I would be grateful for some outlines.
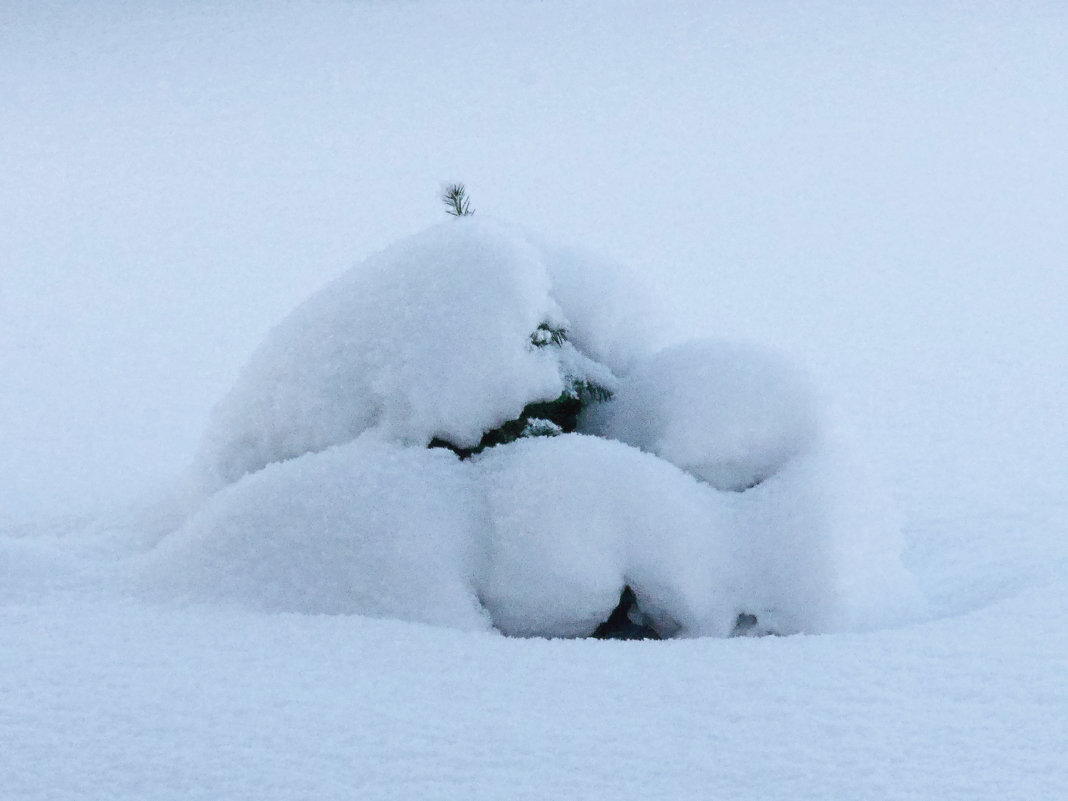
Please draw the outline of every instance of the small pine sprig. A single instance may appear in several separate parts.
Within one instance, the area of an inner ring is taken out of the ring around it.
[[[612,398],[613,394],[611,390],[588,379],[580,379],[572,378],[564,392],[568,396],[580,400],[586,403],[594,402],[599,403],[606,402]]]
[[[473,215],[475,210],[470,207],[470,201],[466,193],[466,189],[464,183],[458,183],[445,186],[440,197],[441,200],[446,207],[446,212],[450,215],[458,217]]]

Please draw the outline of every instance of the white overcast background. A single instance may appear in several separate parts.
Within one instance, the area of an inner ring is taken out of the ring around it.
[[[901,4],[880,9],[840,4],[527,3],[143,4],[6,3],[0,15],[2,81],[0,263],[0,470],[3,514],[18,519],[95,508],[163,479],[191,457],[210,408],[270,326],[313,290],[358,260],[443,216],[435,196],[441,181],[465,180],[477,209],[645,268],[679,293],[679,312],[719,335],[785,343],[815,360],[864,369],[864,383],[894,378],[882,391],[905,392],[900,383],[984,371],[981,438],[1032,413],[1000,407],[1043,398],[1004,398],[1004,377],[1031,369],[1055,381],[1061,371],[1016,363],[1004,339],[1034,341],[1036,360],[1065,342],[1065,210],[1068,191],[1068,20],[1061,4]],[[869,334],[876,327],[894,347],[875,351]]]

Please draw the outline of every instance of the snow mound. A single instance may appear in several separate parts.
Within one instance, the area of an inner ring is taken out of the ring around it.
[[[404,240],[354,268],[308,300],[274,330],[214,413],[198,463],[204,500],[135,565],[134,589],[162,600],[233,603],[268,611],[363,614],[523,636],[591,636],[622,615],[631,626],[659,637],[831,631],[883,625],[916,604],[910,578],[901,566],[899,534],[844,432],[827,424],[804,378],[776,357],[750,347],[698,340],[661,348],[656,326],[641,323],[647,295],[619,268],[493,222],[459,219]]]
[[[790,459],[810,447],[818,426],[811,396],[803,376],[771,354],[750,346],[702,340],[682,343],[651,355],[637,365],[620,385],[612,402],[594,410],[596,421],[592,425],[603,434],[655,454],[721,490],[746,490],[773,475]]]
[[[217,493],[203,508],[148,555],[134,577],[138,590],[160,598],[231,602],[261,610],[312,613],[357,613],[468,628],[484,628],[489,624],[480,612],[470,582],[477,553],[470,533],[477,528],[468,467],[446,450],[402,447],[369,433],[348,444],[273,465]]]
[[[824,632],[872,628],[916,615],[921,604],[912,578],[898,559],[903,543],[895,520],[847,435],[830,430],[826,438],[761,484],[743,493],[719,491],[663,460],[619,442],[581,435],[529,440],[489,450],[475,459],[476,478],[488,508],[487,573],[479,579],[479,596],[500,631],[517,636],[588,636],[611,613],[624,587],[630,587],[650,625],[663,636],[726,636],[746,629],[745,619],[755,619],[756,633]]]
[[[658,632],[725,635],[731,631],[738,613],[734,583],[729,514],[714,494],[671,465],[620,443],[579,434],[554,438],[527,440],[487,451],[475,461],[490,518],[488,571],[482,582],[480,596],[499,630],[511,635],[588,636],[609,616],[624,586],[631,586],[643,611],[655,621]]]
[[[515,636],[590,636],[611,614],[624,587],[631,587],[643,615],[661,636],[728,636],[744,616],[755,618],[762,631],[782,634],[864,628],[887,621],[887,601],[911,602],[911,581],[896,558],[894,528],[870,515],[873,494],[849,482],[844,459],[825,452],[799,457],[768,481],[744,493],[717,491],[662,459],[619,442],[578,434],[526,439],[490,449],[466,462],[447,450],[405,447],[369,431],[351,443],[270,466],[224,489],[140,562],[133,578],[136,590],[157,599],[232,603],[261,610],[309,613],[356,613],[472,629],[489,627]]]
[[[610,367],[585,356],[569,340],[559,348],[532,347],[532,337],[542,324],[557,330],[570,329],[570,319],[555,297],[546,252],[517,231],[487,220],[454,220],[404,240],[351,269],[301,305],[266,338],[227,397],[216,408],[199,458],[202,468],[218,487],[276,462],[350,441],[367,429],[378,428],[397,441],[421,447],[438,438],[462,447],[476,447],[483,433],[517,417],[529,402],[553,400],[566,390],[568,379],[591,379],[603,384],[613,381]],[[646,337],[636,336],[629,345],[615,337],[587,337],[598,352],[624,364]],[[557,278],[565,288],[575,282],[564,274],[581,266],[558,261]],[[615,284],[606,266],[589,279],[610,288]]]

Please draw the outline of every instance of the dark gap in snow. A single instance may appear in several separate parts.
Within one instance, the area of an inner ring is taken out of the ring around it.
[[[743,612],[738,615],[734,628],[729,636],[734,637],[750,637],[781,636],[781,632],[777,631],[761,624],[757,616],[753,614]]]
[[[446,448],[454,452],[462,459],[466,459],[488,448],[512,442],[524,437],[553,436],[563,433],[573,433],[577,430],[579,416],[585,406],[590,403],[607,401],[613,396],[610,390],[588,377],[568,374],[565,369],[563,377],[566,388],[556,399],[531,402],[525,406],[518,417],[484,433],[476,447],[461,447],[441,437],[434,437],[429,444],[429,448]],[[531,347],[561,349],[568,340],[568,331],[564,328],[543,321],[530,336]]]
[[[735,625],[730,636],[752,636],[756,634],[756,628],[758,624],[758,620],[756,616],[748,613],[740,613],[737,618]]]
[[[582,400],[566,391],[553,401],[544,401],[527,404],[519,416],[483,434],[478,445],[472,448],[464,448],[437,437],[431,440],[428,447],[433,448],[443,447],[452,451],[464,460],[490,447],[512,442],[527,436],[550,436],[560,433],[572,433],[576,430],[578,416],[582,408]]]
[[[750,481],[746,483],[737,485],[733,487],[727,488],[731,491],[738,492],[744,492],[754,488],[764,483],[769,476],[765,475],[761,475],[754,478]]]
[[[619,602],[608,618],[597,627],[592,637],[599,639],[640,640],[660,640],[665,638],[650,623],[640,608],[635,594],[628,585],[623,588]]]

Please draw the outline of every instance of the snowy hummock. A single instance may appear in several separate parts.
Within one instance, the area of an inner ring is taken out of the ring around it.
[[[146,556],[137,573],[137,588],[151,596],[202,601],[225,601],[260,610],[332,614],[358,613],[466,628],[488,627],[469,584],[477,554],[471,533],[478,521],[466,468],[447,450],[400,447],[370,432],[351,443],[270,466],[217,493],[177,531]]]
[[[621,443],[578,434],[533,438],[494,448],[465,463],[446,450],[402,447],[369,433],[351,443],[271,466],[221,491],[139,563],[134,586],[152,598],[235,603],[252,609],[308,613],[361,613],[466,628],[494,627],[507,634],[526,636],[589,636],[610,614],[624,586],[630,586],[659,632],[682,636],[728,636],[741,615],[756,615],[763,630],[784,633],[864,628],[917,614],[911,580],[895,559],[895,531],[886,523],[864,517],[873,494],[834,488],[850,476],[827,457],[808,456],[748,493],[719,492],[665,461]]]
[[[350,441],[372,427],[401,443],[422,447],[437,437],[463,447],[476,446],[482,433],[516,417],[528,402],[553,400],[565,390],[568,376],[612,382],[611,368],[577,351],[570,341],[561,349],[533,347],[531,338],[541,324],[570,329],[569,311],[557,301],[547,253],[516,230],[485,219],[456,219],[403,240],[347,272],[305,302],[274,329],[246,367],[236,385],[216,408],[200,457],[201,467],[216,485],[229,483],[266,465]],[[624,343],[596,341],[598,348],[626,360],[649,343],[641,333]],[[601,277],[610,287],[612,276],[603,270]]]
[[[803,376],[771,354],[754,347],[706,340],[685,342],[656,353],[640,362],[621,384],[612,403],[594,411],[599,419],[599,432],[655,454],[720,489],[740,491],[753,486],[775,474],[787,461],[811,448],[818,426],[814,402]]]
[[[626,285],[626,272],[598,259],[553,247],[501,223],[464,218],[418,233],[360,264],[309,299],[271,333],[213,417],[198,466],[205,499],[136,564],[131,585],[154,598],[233,603],[254,609],[307,613],[352,613],[524,636],[592,636],[630,587],[642,616],[660,636],[728,636],[734,633],[795,633],[871,627],[916,612],[911,580],[900,564],[900,537],[844,440],[825,431],[804,375],[763,350],[702,339],[660,348]],[[569,396],[585,405],[575,433],[526,410]],[[485,434],[515,419],[518,439],[478,452]],[[602,286],[615,305],[594,302]]]

